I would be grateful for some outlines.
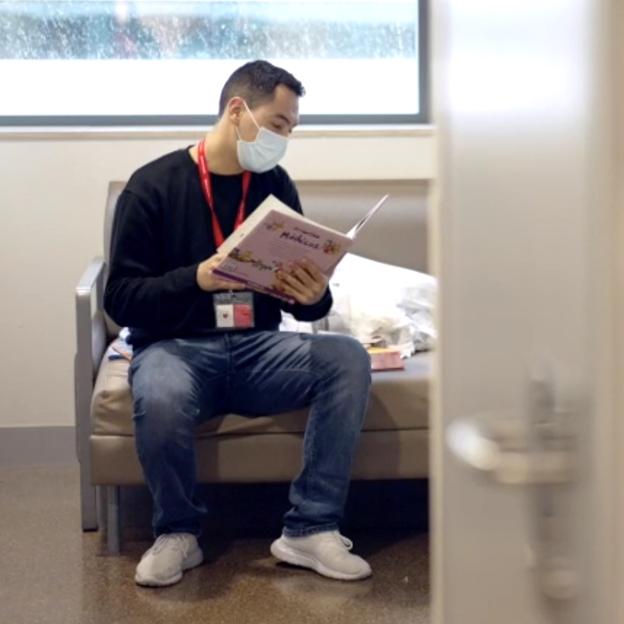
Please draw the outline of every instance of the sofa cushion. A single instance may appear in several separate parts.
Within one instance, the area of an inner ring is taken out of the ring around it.
[[[406,367],[404,371],[385,371],[373,373],[373,383],[364,431],[375,431],[423,429],[428,427],[428,399],[430,368],[430,353],[420,353],[405,361]],[[97,435],[110,435],[133,436],[132,414],[133,410],[131,391],[127,378],[129,363],[125,360],[109,360],[105,357],[101,363],[93,394],[91,410],[92,418],[92,432]],[[231,414],[208,420],[199,427],[197,433],[198,437],[208,437],[225,434],[278,433],[299,433],[304,431],[307,417],[307,409],[273,416],[247,417]]]

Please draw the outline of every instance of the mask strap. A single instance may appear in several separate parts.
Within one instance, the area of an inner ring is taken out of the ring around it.
[[[252,119],[252,120],[258,129],[259,130],[261,129],[256,120],[248,105],[245,100],[246,99],[241,98],[247,111],[250,115]]]

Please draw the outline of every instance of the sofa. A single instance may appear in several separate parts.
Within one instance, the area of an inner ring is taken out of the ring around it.
[[[128,360],[109,360],[104,352],[120,330],[104,312],[102,304],[107,268],[112,225],[117,198],[124,186],[124,182],[110,182],[106,200],[104,219],[103,256],[92,259],[76,288],[75,416],[80,479],[82,527],[85,531],[105,528],[108,552],[117,554],[121,548],[120,505],[120,487],[145,483],[134,445],[131,390],[127,380]],[[390,193],[391,199],[357,241],[354,252],[370,258],[425,272],[427,268],[426,227],[427,188],[425,183],[403,181],[312,181],[298,183],[304,211],[313,219],[345,231],[383,194]],[[430,353],[419,353],[407,360],[405,370],[374,372],[370,402],[352,473],[354,480],[389,480],[426,478],[428,474],[428,392],[430,372]],[[306,410],[266,417],[247,418],[244,414],[227,414],[198,427],[196,440],[198,480],[203,483],[289,482],[300,469],[302,440],[307,414]]]

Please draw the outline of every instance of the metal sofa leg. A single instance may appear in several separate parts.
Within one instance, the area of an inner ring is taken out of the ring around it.
[[[120,520],[120,486],[106,486],[107,512],[107,549],[109,554],[117,556],[120,552],[121,531]]]
[[[106,527],[107,520],[106,517],[107,510],[106,505],[106,491],[105,486],[98,485],[96,488],[96,500],[97,518],[97,522],[99,527]]]
[[[98,518],[96,500],[96,488],[90,483],[90,476],[81,465],[80,482],[81,520],[82,530],[87,531],[98,530]]]

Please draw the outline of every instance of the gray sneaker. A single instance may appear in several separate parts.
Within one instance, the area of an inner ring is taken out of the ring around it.
[[[135,582],[143,586],[165,586],[175,584],[182,578],[183,572],[201,564],[203,560],[203,554],[194,535],[187,533],[172,533],[168,534],[160,534],[150,549],[146,551],[136,569]]]
[[[293,565],[309,568],[326,577],[342,580],[357,580],[365,578],[373,574],[370,565],[359,556],[349,553],[353,546],[352,542],[337,531],[327,531],[301,537],[288,537],[283,535],[271,544],[271,553],[278,559]]]

